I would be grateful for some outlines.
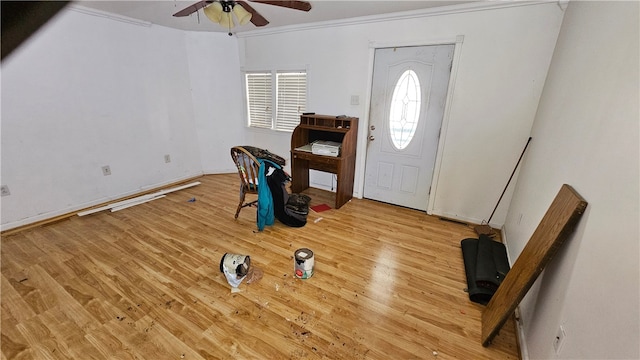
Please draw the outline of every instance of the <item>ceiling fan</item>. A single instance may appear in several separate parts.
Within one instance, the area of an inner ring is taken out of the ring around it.
[[[245,1],[205,0],[197,2],[178,12],[172,15],[175,17],[182,17],[190,15],[202,9],[204,13],[212,22],[217,23],[229,29],[229,35],[231,36],[231,28],[234,26],[233,15],[236,17],[238,24],[243,25],[250,22],[259,27],[269,24],[269,22]],[[256,0],[248,0],[252,2],[278,6],[303,11],[309,11],[312,5],[306,1],[278,1]]]

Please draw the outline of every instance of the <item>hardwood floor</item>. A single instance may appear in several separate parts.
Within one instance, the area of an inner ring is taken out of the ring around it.
[[[470,227],[441,220],[416,211],[367,200],[354,199],[340,209],[309,214],[307,226],[292,229],[278,222],[258,233],[255,208],[243,208],[237,221],[233,219],[238,197],[238,174],[202,176],[199,186],[168,194],[165,198],[112,213],[108,211],[70,219],[4,236],[1,241],[1,359],[518,359],[513,323],[509,321],[489,347],[481,347],[481,305],[470,302],[464,290],[466,283],[460,245],[462,239],[476,236]],[[242,283],[234,294],[219,268],[219,261],[226,252],[250,255],[252,265],[264,271],[264,278],[251,284]],[[293,276],[293,251],[306,246],[315,252],[315,275],[304,281]],[[332,194],[311,188],[312,205],[333,203]]]

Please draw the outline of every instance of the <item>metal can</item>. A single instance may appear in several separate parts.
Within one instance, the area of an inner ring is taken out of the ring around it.
[[[315,261],[313,251],[307,248],[302,248],[295,251],[294,256],[294,273],[297,278],[304,279],[308,279],[313,275],[314,271]]]
[[[220,271],[224,273],[224,269],[226,269],[228,273],[236,274],[238,278],[242,277],[246,275],[249,269],[250,265],[250,256],[246,255],[233,254],[225,253],[221,259],[220,264]]]

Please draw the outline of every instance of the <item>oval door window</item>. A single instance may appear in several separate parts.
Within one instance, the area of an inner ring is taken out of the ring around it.
[[[390,135],[394,146],[399,150],[406,148],[411,141],[416,131],[419,120],[421,101],[421,93],[419,81],[416,73],[412,70],[406,70],[400,77],[397,82],[391,100],[389,119],[389,123]]]

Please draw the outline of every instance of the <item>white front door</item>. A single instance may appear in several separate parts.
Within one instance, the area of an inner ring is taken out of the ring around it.
[[[374,57],[374,66],[372,86],[368,143],[365,168],[364,190],[363,197],[416,209],[426,211],[428,203],[436,156],[439,134],[444,112],[453,55],[454,45],[435,45],[376,49]]]

